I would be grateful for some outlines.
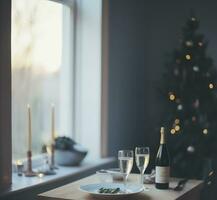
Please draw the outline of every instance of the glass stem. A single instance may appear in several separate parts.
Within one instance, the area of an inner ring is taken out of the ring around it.
[[[143,176],[143,172],[141,170],[140,174],[141,172],[140,177],[140,182],[142,186],[144,181]]]
[[[124,183],[124,191],[126,194],[127,189],[126,191],[127,178],[127,175],[125,174],[123,178],[124,180],[123,179]]]

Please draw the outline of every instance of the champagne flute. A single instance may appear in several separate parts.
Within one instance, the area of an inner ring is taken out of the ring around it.
[[[143,185],[144,182],[143,175],[149,163],[149,159],[150,155],[149,147],[136,147],[135,151],[136,163],[137,166],[140,172],[141,177],[140,178],[140,183]]]
[[[126,189],[126,185],[127,179],[132,169],[133,165],[133,154],[134,154],[132,150],[121,150],[118,152],[118,156],[120,172],[123,174],[124,184],[125,192],[127,192]]]

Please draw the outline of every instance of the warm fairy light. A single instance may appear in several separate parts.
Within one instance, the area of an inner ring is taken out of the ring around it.
[[[211,82],[209,85],[210,90],[211,89],[215,88],[214,87],[214,86]]]
[[[169,94],[169,99],[172,101],[176,100],[175,99],[175,95],[173,94]]]
[[[175,119],[175,124],[179,124],[180,122],[180,120],[179,119]]]
[[[170,133],[171,131],[171,134],[175,134],[176,130],[175,132],[175,129],[171,129]]]
[[[204,135],[208,134],[208,130],[207,129],[203,129],[203,134],[206,134]]]
[[[170,100],[174,100],[175,99],[175,95],[171,94],[170,96]]]
[[[44,174],[43,173],[39,173],[38,176],[39,178],[43,178],[44,176]]]
[[[202,42],[198,42],[199,47],[200,46],[203,46],[203,43]]]
[[[178,125],[175,126],[175,131],[179,131],[180,130],[180,126]]]
[[[187,60],[190,60],[191,58],[192,57],[188,54],[185,56]]]

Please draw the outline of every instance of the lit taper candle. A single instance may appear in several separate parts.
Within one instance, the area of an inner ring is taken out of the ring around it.
[[[51,106],[51,132],[52,144],[54,144],[55,140],[55,106],[53,103]]]
[[[29,104],[27,105],[28,115],[28,150],[31,151],[32,149],[32,132],[31,117],[31,108]]]

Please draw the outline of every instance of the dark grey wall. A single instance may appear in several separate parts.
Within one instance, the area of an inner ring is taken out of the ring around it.
[[[210,42],[208,51],[212,57],[216,60],[217,56],[217,28],[216,24],[217,14],[217,1],[211,0],[201,2],[196,0],[180,1],[167,0],[160,2],[148,0],[110,0],[109,3],[109,94],[109,135],[108,137],[109,143],[108,147],[109,155],[117,155],[117,150],[125,148],[133,148],[137,145],[149,145],[153,154],[155,153],[158,143],[159,116],[161,108],[161,101],[157,98],[156,85],[156,81],[160,79],[163,69],[166,54],[171,52],[178,43],[181,27],[184,23],[190,12],[192,7],[201,21],[201,26],[200,30]]]
[[[0,3],[0,190],[9,187],[11,183],[11,159],[12,161],[11,154],[11,116],[11,57],[10,53],[11,49],[11,34],[10,36],[11,28],[11,0],[1,0]]]

